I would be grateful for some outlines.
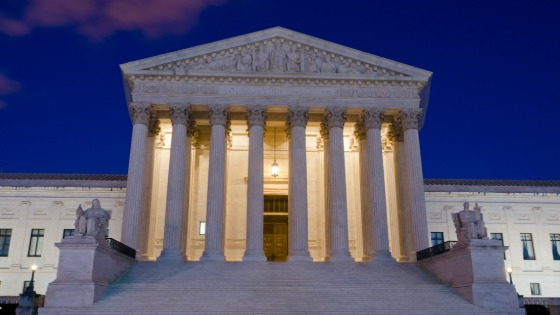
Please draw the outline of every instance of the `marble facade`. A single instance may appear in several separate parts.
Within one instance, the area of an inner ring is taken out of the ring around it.
[[[389,194],[400,201],[400,208],[393,207],[395,224],[409,227],[411,243],[400,256],[401,260],[413,261],[415,252],[428,246],[418,131],[422,124],[429,93],[430,72],[357,51],[282,28],[268,30],[121,65],[133,127],[128,186],[123,221],[123,242],[139,250],[145,258],[154,259],[143,237],[153,238],[154,221],[145,219],[165,212],[163,257],[171,256],[188,260],[243,260],[262,260],[262,201],[264,195],[288,195],[290,204],[288,218],[289,260],[339,261],[370,260],[377,256],[390,259],[387,221],[385,175],[388,171],[383,160],[382,127],[400,136],[391,139],[402,142],[402,150],[397,154],[402,161],[403,168],[393,167],[387,177],[404,183],[409,189]],[[279,154],[277,161],[285,172],[279,177],[263,176],[263,168],[271,164],[270,153]],[[347,237],[350,229],[366,234],[363,244]],[[160,148],[151,144],[158,137],[170,145],[165,153],[156,153]],[[282,130],[275,140],[276,146],[267,141],[271,128]],[[206,234],[204,238],[196,234],[199,222],[206,222]],[[348,218],[358,210],[365,221],[349,222]],[[155,203],[166,199],[166,204],[148,205],[145,199],[148,194]],[[158,121],[158,132],[149,133],[154,121]],[[355,128],[362,128],[361,136],[355,137]],[[359,248],[354,258],[350,253],[350,248]],[[184,112],[180,123],[177,112]]]

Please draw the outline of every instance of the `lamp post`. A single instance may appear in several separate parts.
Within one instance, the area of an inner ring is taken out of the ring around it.
[[[509,278],[509,280],[510,284],[514,284],[512,282],[512,268],[510,267],[509,266],[506,270],[508,274]]]
[[[32,274],[30,282],[25,291],[24,294],[33,294],[35,293],[34,288],[34,274],[37,269],[37,265],[33,265],[31,266]]]

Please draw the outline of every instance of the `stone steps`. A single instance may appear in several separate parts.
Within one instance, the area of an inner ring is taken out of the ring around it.
[[[468,303],[450,288],[438,283],[435,279],[412,264],[320,263],[246,263],[184,262],[179,263],[139,262],[130,271],[109,287],[100,300],[91,306],[79,309],[72,309],[55,313],[60,315],[71,314],[96,315],[121,314],[351,314],[415,314],[420,315],[467,314],[493,315],[500,314],[483,310]],[[40,314],[52,314],[47,311]]]

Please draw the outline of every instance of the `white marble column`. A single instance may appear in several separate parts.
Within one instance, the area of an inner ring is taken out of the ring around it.
[[[368,193],[368,176],[367,146],[366,131],[362,120],[360,119],[354,126],[354,135],[358,143],[359,156],[360,192],[361,219],[362,223],[361,225],[363,254],[362,259],[363,262],[371,261],[371,254],[373,251],[373,210],[370,196]]]
[[[263,248],[263,235],[264,203],[264,172],[263,168],[264,150],[264,129],[266,118],[266,106],[257,105],[247,106],[247,124],[249,128],[249,146],[248,169],[247,206],[246,250],[242,261],[254,261],[259,262],[266,261]]]
[[[343,132],[343,128],[346,118],[346,108],[338,106],[330,106],[325,109],[325,117],[329,133],[329,146],[328,150],[329,160],[329,194],[328,194],[331,219],[331,230],[330,238],[331,248],[329,258],[330,262],[349,262],[354,261],[349,252],[348,231],[347,199],[345,170]]]
[[[383,154],[384,172],[386,193],[387,207],[389,242],[389,247],[392,257],[398,258],[400,254],[400,243],[398,210],[398,199],[395,160],[395,137],[393,131],[392,125],[387,126],[389,127],[382,129],[382,146]]]
[[[389,249],[387,219],[387,214],[384,177],[382,144],[381,141],[381,127],[383,120],[383,110],[376,108],[369,108],[362,111],[361,116],[366,131],[367,151],[366,155],[368,168],[367,166],[365,170],[367,175],[367,188],[366,192],[372,207],[371,224],[373,228],[372,237],[373,235],[371,252],[367,253],[372,261],[392,261]]]
[[[397,116],[397,120],[401,122],[404,135],[404,157],[406,166],[405,179],[407,183],[406,198],[410,212],[412,227],[412,232],[413,250],[416,252],[429,247],[429,242],[424,188],[419,141],[418,129],[422,111],[421,109],[407,109],[400,110]]]
[[[397,257],[397,261],[402,262],[415,261],[412,259],[416,255],[410,256],[414,253],[411,234],[412,228],[410,209],[410,204],[407,200],[407,185],[406,166],[404,142],[400,123],[395,123],[394,125],[396,133],[395,137],[394,150],[395,165],[397,166],[395,175],[397,191],[397,203],[399,230],[399,254]]]
[[[329,155],[328,153],[329,149],[328,128],[324,119],[321,123],[320,128],[321,139],[323,143],[323,155],[324,159],[323,164],[324,200],[325,229],[325,255],[324,260],[329,261],[331,250],[331,234],[332,218],[331,209],[329,201],[330,200],[329,195]]]
[[[150,234],[151,226],[156,224],[151,220],[152,214],[152,206],[151,208],[153,185],[154,163],[156,138],[161,129],[160,126],[160,122],[154,114],[152,114],[148,126],[148,136],[146,153],[145,174],[142,202],[141,232],[139,242],[140,254],[138,258],[141,260],[149,260],[150,258],[151,247],[153,247],[153,241],[151,241],[154,235]]]
[[[200,261],[224,261],[224,234],[225,178],[226,133],[226,128],[229,117],[229,108],[225,105],[209,105],[208,110],[211,127],[209,167],[207,199],[206,226],[206,232],[205,249]]]
[[[307,188],[307,172],[306,141],[305,130],[308,119],[308,109],[300,106],[289,108],[286,126],[289,133],[289,215],[289,240],[288,261],[292,262],[297,261],[312,261],[308,247],[308,211]]]
[[[184,104],[169,104],[169,114],[172,125],[172,135],[170,157],[168,179],[166,207],[163,250],[158,260],[173,260],[182,261],[181,248],[181,238],[183,233],[187,233],[182,228],[184,210],[188,210],[188,204],[184,204],[184,197],[186,182],[185,175],[186,171],[187,161],[190,161],[190,151],[187,155],[187,147],[190,148],[190,140],[187,136],[187,130],[191,113],[190,107]]]
[[[142,198],[145,178],[144,174],[146,158],[146,151],[148,130],[148,126],[151,114],[151,108],[150,104],[132,102],[129,106],[129,112],[133,123],[133,127],[129,161],[126,196],[123,217],[122,234],[121,241],[125,244],[133,248],[138,250],[139,232],[141,224],[141,218]]]

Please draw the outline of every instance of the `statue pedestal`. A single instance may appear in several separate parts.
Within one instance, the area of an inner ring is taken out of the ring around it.
[[[105,240],[89,236],[74,236],[63,239],[61,243],[55,244],[60,250],[57,278],[49,284],[46,294],[44,308],[40,309],[40,314],[58,314],[61,308],[79,307],[93,304],[107,288],[107,287],[134,264],[135,260],[111,248]]]
[[[465,242],[458,242],[450,251],[416,262],[419,266],[433,275],[441,281],[451,286],[463,297],[472,304],[488,309],[501,311],[510,314],[525,314],[524,308],[519,308],[518,296],[514,286],[507,281],[503,256],[505,251],[508,247],[501,245],[500,241],[494,240],[473,239]]]

